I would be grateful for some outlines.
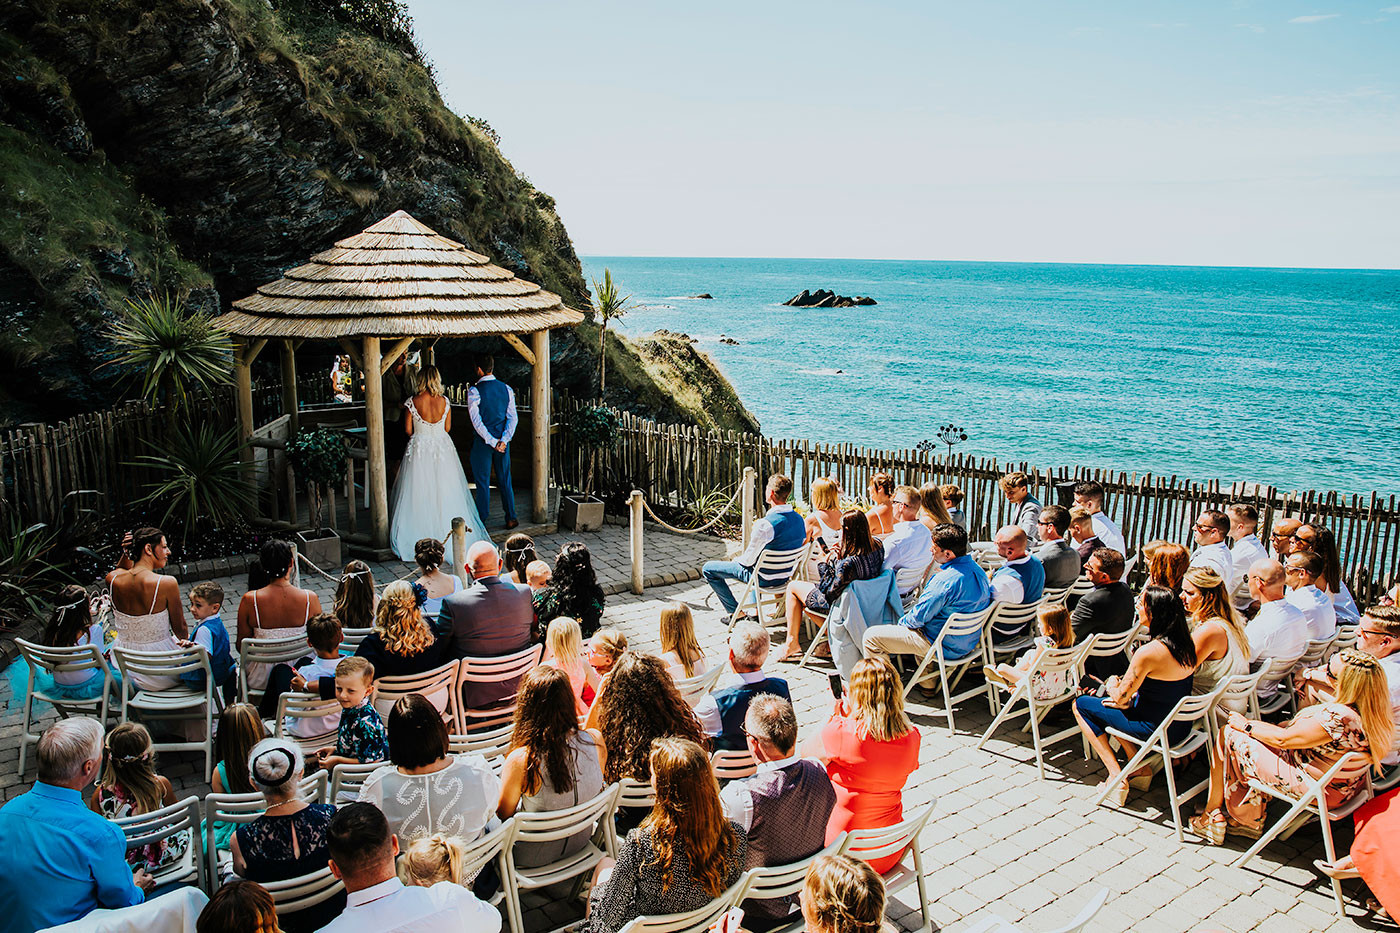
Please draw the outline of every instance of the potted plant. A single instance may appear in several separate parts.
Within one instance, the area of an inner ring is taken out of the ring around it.
[[[614,447],[619,439],[620,433],[617,416],[609,409],[600,405],[579,409],[571,415],[568,425],[574,444],[587,453],[588,466],[583,490],[563,495],[560,512],[560,524],[573,531],[591,531],[601,527],[604,519],[604,502],[594,495],[594,481],[601,453]]]
[[[305,482],[309,500],[312,527],[310,531],[297,533],[298,546],[307,559],[322,569],[338,567],[341,562],[341,541],[335,531],[323,526],[323,511],[329,489],[344,478],[348,456],[344,435],[338,430],[319,428],[300,431],[287,441],[285,452],[295,474]]]

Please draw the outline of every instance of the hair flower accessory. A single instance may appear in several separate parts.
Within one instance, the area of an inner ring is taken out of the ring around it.
[[[428,596],[426,588],[420,583],[414,582],[411,585],[413,591],[416,607],[421,610],[426,603]]]

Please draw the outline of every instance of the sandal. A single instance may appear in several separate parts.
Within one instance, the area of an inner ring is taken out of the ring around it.
[[[1209,813],[1201,813],[1191,818],[1188,822],[1187,828],[1210,845],[1218,846],[1223,845],[1226,835],[1227,824],[1224,814],[1219,809]]]
[[[1315,859],[1312,864],[1321,873],[1335,880],[1346,880],[1360,878],[1360,872],[1354,868],[1338,868],[1334,863],[1321,859]]]

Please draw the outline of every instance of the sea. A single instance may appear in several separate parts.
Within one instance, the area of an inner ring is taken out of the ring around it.
[[[584,271],[591,283],[608,270],[633,307],[616,325],[632,336],[662,329],[689,334],[719,365],[768,436],[897,449],[936,439],[940,427],[952,423],[968,436],[953,451],[1045,466],[1082,465],[1134,472],[1362,494],[1400,492],[1400,271],[813,259],[584,257]],[[781,304],[804,289],[873,297],[877,305],[841,309],[801,309]]]

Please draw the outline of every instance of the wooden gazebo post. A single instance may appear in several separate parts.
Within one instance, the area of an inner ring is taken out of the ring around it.
[[[533,487],[532,520],[538,523],[546,522],[548,515],[549,447],[551,415],[550,406],[550,335],[547,329],[532,333],[532,349],[535,360],[531,371],[532,446],[532,479]]]

